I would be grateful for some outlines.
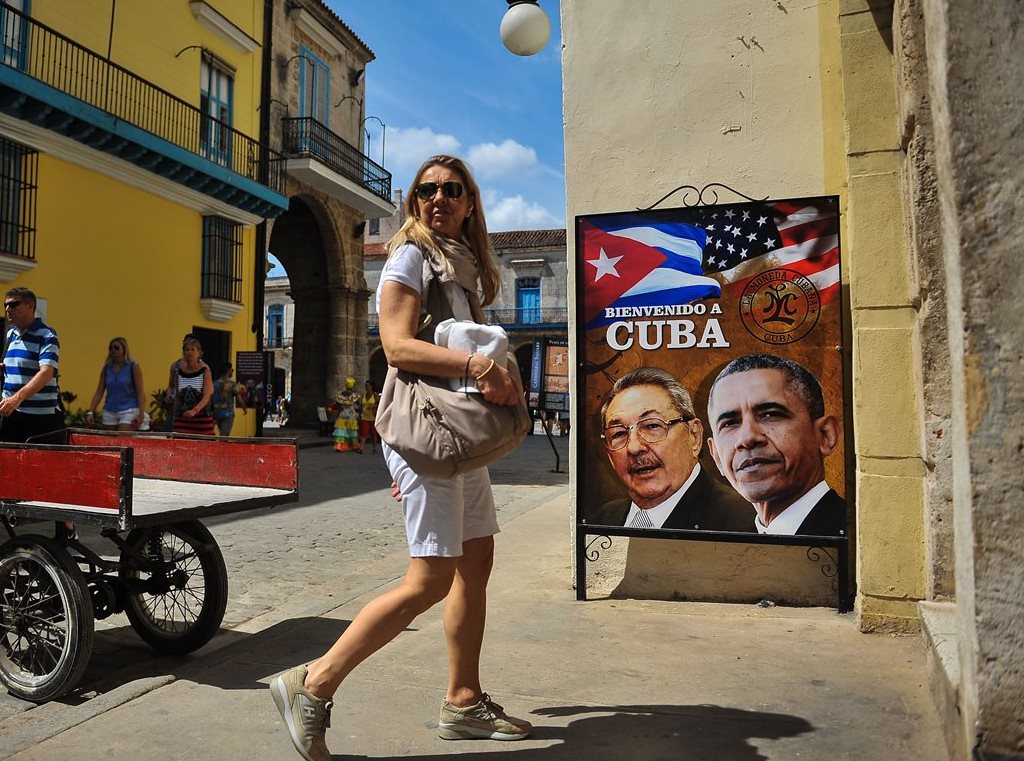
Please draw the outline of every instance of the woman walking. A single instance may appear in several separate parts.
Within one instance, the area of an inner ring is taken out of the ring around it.
[[[336,690],[355,667],[401,633],[419,614],[445,599],[443,618],[449,668],[447,688],[440,708],[439,735],[445,739],[485,738],[516,741],[529,735],[531,724],[508,715],[484,691],[480,682],[480,659],[486,613],[486,589],[493,562],[494,536],[499,531],[487,468],[480,468],[446,480],[417,475],[395,451],[382,442],[382,451],[403,503],[410,558],[403,582],[366,605],[326,654],[310,664],[286,671],[271,682],[272,695],[297,750],[308,761],[329,761],[325,733]],[[416,336],[425,311],[427,279],[437,277],[456,318],[484,322],[481,306],[493,301],[499,288],[499,274],[489,242],[478,186],[463,161],[449,156],[433,156],[418,169],[406,201],[407,220],[389,244],[389,254],[377,291],[380,336],[389,364],[419,374],[451,378],[472,376],[487,402],[514,406],[523,392],[509,372],[482,356],[437,346]]]
[[[116,337],[109,342],[107,358],[100,371],[98,385],[87,414],[87,420],[90,424],[94,423],[96,410],[102,398],[106,396],[101,420],[104,429],[125,431],[136,430],[142,421],[145,408],[145,394],[141,370],[138,364],[131,360],[126,338]]]
[[[202,348],[198,338],[187,336],[182,345],[182,357],[172,366],[174,422],[173,432],[214,436],[214,423],[209,406],[213,391],[213,379],[209,366],[202,362]]]

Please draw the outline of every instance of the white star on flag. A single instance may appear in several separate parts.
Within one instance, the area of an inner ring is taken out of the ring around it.
[[[595,282],[601,279],[604,275],[608,274],[621,277],[614,266],[623,258],[622,256],[612,257],[607,256],[605,251],[602,247],[599,252],[599,258],[594,260],[588,260],[586,262],[596,267]]]

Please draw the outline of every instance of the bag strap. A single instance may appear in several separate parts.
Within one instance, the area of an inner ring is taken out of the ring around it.
[[[424,252],[423,281],[426,292],[425,304],[426,316],[421,322],[416,338],[435,344],[434,333],[434,328],[441,322],[454,316],[451,305],[439,276],[431,263],[428,255]]]

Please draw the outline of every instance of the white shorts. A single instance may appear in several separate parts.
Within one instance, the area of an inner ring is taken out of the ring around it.
[[[104,426],[116,426],[120,424],[132,424],[139,412],[137,407],[118,412],[110,412],[105,409],[102,412],[102,419],[101,421]]]
[[[497,522],[495,505],[487,468],[481,468],[449,479],[422,477],[415,473],[399,454],[382,442],[381,448],[391,474],[401,493],[410,557],[459,557],[463,554],[462,545],[465,541],[497,534],[500,530]]]

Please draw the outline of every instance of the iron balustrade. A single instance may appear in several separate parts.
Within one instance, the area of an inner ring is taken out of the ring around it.
[[[21,144],[0,138],[0,253],[7,254],[34,261],[34,252],[36,227],[36,193],[38,186],[38,152]]]
[[[285,117],[283,121],[283,151],[288,157],[297,156],[314,158],[348,179],[360,185],[384,200],[391,201],[391,174],[341,137],[312,117]]]
[[[550,325],[567,326],[568,309],[564,307],[530,308],[522,309],[512,308],[484,310],[488,324],[497,325],[508,328],[514,328],[531,327],[539,325]],[[379,313],[369,313],[367,317],[367,328],[369,333],[376,334],[379,330]]]
[[[514,326],[544,324],[567,324],[568,309],[564,307],[536,307],[532,308],[488,308],[484,310],[488,323],[506,326]]]
[[[283,170],[280,154],[185,101],[6,4],[0,4],[0,29],[18,31],[4,33],[2,64],[16,68],[43,83],[192,153],[209,159],[247,178],[280,192],[282,188]],[[224,137],[215,152],[209,148],[209,137],[213,133]]]

